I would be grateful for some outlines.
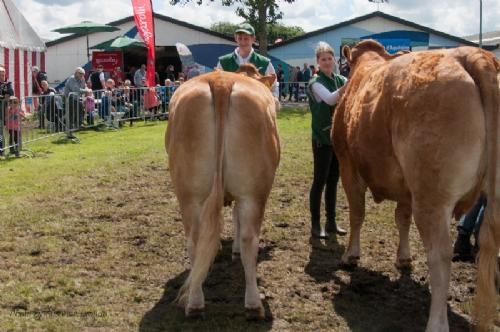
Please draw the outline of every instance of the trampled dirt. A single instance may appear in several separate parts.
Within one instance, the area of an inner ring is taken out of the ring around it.
[[[413,271],[402,273],[394,267],[398,239],[391,202],[376,205],[368,198],[367,219],[362,230],[362,256],[358,268],[346,269],[339,262],[348,238],[311,241],[309,235],[308,192],[311,179],[309,159],[299,160],[296,154],[285,152],[267,208],[260,242],[258,282],[266,310],[266,319],[262,322],[246,322],[244,314],[244,276],[241,262],[231,260],[231,229],[229,209],[225,209],[225,225],[221,249],[205,284],[206,309],[205,318],[194,320],[184,318],[183,311],[172,302],[187,275],[189,264],[185,250],[185,239],[177,204],[171,185],[166,162],[149,162],[100,175],[83,175],[87,180],[84,186],[66,189],[51,197],[34,197],[21,207],[14,208],[0,236],[0,321],[6,330],[51,331],[192,331],[424,331],[430,304],[428,271],[422,246],[414,225],[411,229]],[[475,266],[468,263],[453,263],[448,305],[448,315],[451,331],[467,331],[475,282]],[[348,227],[346,199],[339,189],[338,220],[343,227]],[[454,239],[456,233],[452,230],[450,241]]]

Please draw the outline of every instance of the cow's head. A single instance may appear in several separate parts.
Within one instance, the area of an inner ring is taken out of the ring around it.
[[[366,58],[370,59],[374,58],[387,59],[394,57],[387,53],[383,45],[374,40],[364,40],[355,45],[352,49],[347,44],[342,49],[342,53],[351,68],[355,67],[361,58]]]
[[[255,79],[266,85],[270,90],[275,80],[275,75],[271,75],[263,76],[259,73],[258,69],[252,64],[244,64],[239,67],[239,69],[235,72],[243,74],[247,76]]]

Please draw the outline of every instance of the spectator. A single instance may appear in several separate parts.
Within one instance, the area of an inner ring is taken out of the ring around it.
[[[336,155],[331,143],[330,134],[332,123],[332,116],[341,93],[341,88],[348,80],[344,77],[333,73],[335,62],[334,51],[326,42],[319,42],[315,52],[319,68],[318,75],[311,79],[307,90],[310,108],[312,115],[312,145],[314,170],[313,181],[310,192],[311,236],[319,238],[324,238],[331,234],[345,235],[346,231],[338,226],[336,222],[336,206],[337,186],[339,178],[339,166]],[[325,233],[321,228],[320,220],[321,210],[321,199],[325,188],[325,198],[326,222]]]
[[[176,88],[174,82],[173,82],[168,79],[166,79],[165,82],[166,91],[167,107],[169,103],[169,102],[172,97],[173,93],[174,93]]]
[[[41,87],[41,96],[45,96],[50,95],[50,93],[56,94],[56,90],[53,88],[51,88],[46,80],[42,80],[40,85]],[[42,97],[40,98],[40,102],[41,104],[45,103],[45,101],[44,97]]]
[[[120,66],[117,66],[113,71],[111,74],[110,78],[113,79],[116,84],[116,85],[121,86],[123,85],[124,79],[124,74]]]
[[[154,119],[156,116],[159,103],[156,87],[150,87],[150,88],[145,89],[143,99],[144,97],[144,108],[149,114],[151,119]]]
[[[297,102],[301,100],[301,97],[305,97],[304,82],[303,73],[299,66],[296,67],[297,73],[297,77],[296,92],[296,96],[295,98]]]
[[[136,71],[136,67],[134,66],[129,66],[127,69],[125,76],[125,80],[128,80],[132,82],[134,80],[134,76]]]
[[[485,196],[481,195],[474,207],[465,215],[461,218],[457,226],[458,235],[453,248],[453,261],[473,261],[477,252],[479,249],[478,243],[479,235],[479,230],[483,220],[487,201]],[[474,234],[475,240],[474,247],[471,243],[471,235]]]
[[[134,75],[134,85],[138,88],[140,88],[145,87],[146,75],[146,65],[144,64],[142,64],[140,68],[140,69],[137,70]]]
[[[200,71],[198,66],[199,65],[195,64],[193,66],[189,68],[187,74],[187,78],[188,80],[199,75],[200,75]]]
[[[12,87],[12,83],[6,77],[6,71],[4,67],[0,65],[0,156],[4,155],[3,147],[4,149],[4,138],[3,127],[4,121],[6,117],[6,112],[9,100],[10,97],[14,95],[14,92]]]
[[[158,72],[155,72],[155,85],[160,84],[160,77]]]
[[[86,123],[89,127],[90,126],[94,125],[94,117],[95,103],[95,99],[91,89],[86,89],[85,94],[84,100],[83,100],[85,107],[86,119]]]
[[[63,130],[63,103],[61,98],[58,94],[56,97],[56,93],[55,89],[51,88],[46,80],[41,80],[41,86],[42,90],[40,100],[40,107],[46,119],[50,122],[54,124],[56,132]]]
[[[38,96],[41,94],[42,90],[41,85],[41,81],[47,80],[47,76],[45,72],[40,71],[39,67],[33,65],[32,70],[32,103],[33,109],[37,111],[38,115],[39,124],[38,129],[45,129],[45,118],[43,113],[43,109],[39,107],[39,100]],[[27,105],[28,111],[31,105]]]
[[[288,100],[290,101],[292,100],[292,96],[294,96],[296,103],[298,100],[298,92],[299,86],[298,82],[300,70],[300,67],[295,67],[291,66],[290,69],[289,82],[290,80],[289,87],[289,93]]]
[[[115,83],[113,79],[108,79],[106,82],[106,86],[103,97],[101,98],[101,102],[99,110],[99,116],[105,121],[107,126],[111,126],[112,119],[116,112],[117,104],[121,94],[119,90],[115,88]]]
[[[87,82],[92,90],[94,91],[103,90],[105,86],[105,77],[102,65],[98,65],[97,70],[90,75]]]
[[[310,68],[311,76],[311,77],[315,76],[317,72],[315,67],[314,65],[310,65],[309,68]]]
[[[170,65],[167,66],[165,73],[166,74],[165,79],[170,79],[171,82],[174,82],[176,80],[175,69],[174,71],[174,66],[170,64]]]
[[[258,54],[254,50],[252,46],[256,39],[255,36],[255,30],[249,23],[244,23],[239,25],[235,31],[234,36],[236,42],[238,46],[233,52],[220,57],[217,64],[217,68],[227,71],[233,72],[237,71],[240,65],[250,63],[254,65],[259,71],[261,75],[271,75],[276,78],[275,70],[271,62],[268,58]],[[279,92],[278,85],[275,79],[272,89],[274,96],[278,97]]]
[[[165,82],[165,86],[167,89],[167,94],[170,100],[170,97],[171,99],[173,93],[175,90],[174,82],[169,79],[166,79]]]
[[[22,111],[21,106],[17,97],[11,96],[9,99],[9,105],[7,110],[6,119],[6,126],[9,133],[9,139],[10,153],[18,157],[21,149],[21,121],[24,116],[24,112]]]
[[[131,83],[129,80],[125,80],[124,85],[122,91],[122,96],[121,96],[124,107],[124,113],[125,111],[124,117],[130,119],[130,126],[134,125],[133,124],[133,120],[138,116],[138,103],[139,95],[136,90],[132,91],[131,88]]]
[[[69,114],[67,116],[68,123],[66,123],[68,129],[77,129],[82,122],[83,118],[82,106],[79,99],[80,93],[85,92],[86,86],[84,77],[85,71],[82,67],[77,67],[74,73],[66,82],[64,89],[64,95],[68,104],[68,110]]]
[[[343,76],[346,77],[348,77],[350,73],[350,67],[345,57],[341,56],[338,62],[339,69],[339,73]]]
[[[67,97],[72,93],[79,93],[83,92],[86,88],[84,77],[85,73],[85,70],[81,67],[77,67],[75,70],[74,74],[67,79],[64,89],[64,93],[65,97]]]
[[[307,63],[304,63],[302,73],[302,81],[305,82],[306,82],[306,87],[307,89],[307,84],[311,78],[312,76],[310,69]]]
[[[278,64],[277,68],[277,79],[279,86],[279,99],[281,102],[281,98],[284,97],[284,84],[285,78],[284,71],[281,64]]]
[[[33,66],[32,69],[32,93],[37,95],[41,94],[42,90],[41,83],[44,79],[46,82],[48,78],[46,72],[40,70],[38,66]]]

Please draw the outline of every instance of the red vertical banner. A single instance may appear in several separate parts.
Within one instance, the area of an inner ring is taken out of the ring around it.
[[[134,13],[134,20],[140,34],[148,50],[147,63],[147,71],[146,82],[149,87],[155,86],[155,44],[154,21],[151,0],[132,0],[132,4]]]

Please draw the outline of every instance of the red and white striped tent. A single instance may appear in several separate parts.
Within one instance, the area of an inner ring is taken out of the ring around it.
[[[0,22],[2,22],[0,30],[0,64],[3,64],[6,69],[6,74],[8,79],[13,82],[14,93],[17,97],[22,98],[32,94],[32,66],[38,66],[43,72],[45,69],[45,55],[46,47],[44,43],[21,13],[15,6],[11,0],[0,0]]]

